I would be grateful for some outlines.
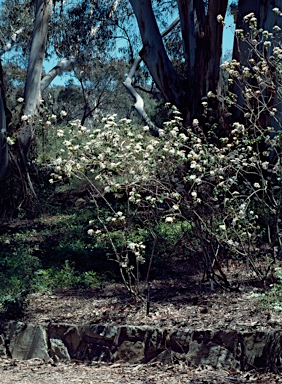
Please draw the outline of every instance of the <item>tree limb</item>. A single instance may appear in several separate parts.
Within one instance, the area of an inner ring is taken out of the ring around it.
[[[159,131],[155,124],[154,124],[146,113],[144,109],[144,103],[143,99],[133,86],[132,84],[132,80],[142,60],[141,56],[138,55],[133,64],[126,79],[123,83],[127,90],[135,100],[136,101],[134,105],[134,106],[136,110],[145,122],[148,125],[151,132],[154,136],[159,136]],[[170,25],[161,35],[161,38],[165,36],[179,23],[180,19],[178,17],[177,19],[173,21]]]
[[[57,76],[63,73],[71,70],[77,65],[78,61],[78,57],[74,57],[70,58],[64,58],[44,76],[40,83],[40,91],[43,92],[50,84],[54,79]]]
[[[56,66],[51,69],[45,77],[41,80],[40,87],[41,93],[48,87],[55,77],[63,73],[71,70],[78,64],[79,60],[79,55],[71,58],[63,58]],[[101,28],[104,25],[112,18],[118,6],[120,0],[114,0],[105,19],[91,29],[91,43],[85,53],[92,51],[92,46],[98,32]]]
[[[134,88],[132,85],[132,79],[142,60],[142,59],[139,55],[135,60],[126,79],[123,83],[126,88],[131,95],[135,100],[136,101],[134,105],[134,106],[136,110],[145,122],[148,125],[151,132],[154,136],[159,136],[159,131],[155,124],[151,121],[149,117],[146,113],[144,109],[144,103],[143,99]]]

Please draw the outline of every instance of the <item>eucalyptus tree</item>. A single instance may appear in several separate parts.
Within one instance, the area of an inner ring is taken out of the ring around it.
[[[0,101],[1,122],[0,139],[0,170],[1,178],[5,177],[1,184],[5,193],[1,193],[1,205],[5,211],[9,211],[8,204],[16,209],[18,205],[32,200],[36,194],[30,174],[30,149],[35,137],[36,127],[40,122],[42,92],[50,85],[53,79],[64,71],[71,70],[95,59],[106,52],[111,30],[114,26],[110,21],[115,13],[120,0],[89,1],[83,2],[52,2],[52,0],[35,0],[31,2],[25,1],[7,0],[1,4],[3,11],[0,18],[0,23],[2,27],[0,35],[0,50],[1,56],[10,50],[10,55],[21,59],[26,70],[26,75],[24,87],[22,108],[18,122],[11,125],[9,120],[4,127],[3,123],[7,121],[5,110],[6,94],[3,86]],[[48,73],[44,75],[43,68],[44,60],[51,56],[58,59],[58,64]],[[9,141],[5,140],[8,134]],[[6,134],[6,126],[9,130]]]
[[[27,168],[29,150],[34,136],[34,123],[40,106],[41,94],[51,83],[54,78],[65,71],[71,70],[102,55],[109,41],[111,25],[110,21],[116,11],[119,0],[105,1],[101,3],[97,1],[66,3],[62,1],[53,4],[52,0],[36,0],[32,3],[25,1],[6,0],[3,4],[2,22],[3,28],[0,38],[0,50],[2,55],[10,50],[12,55],[20,52],[26,59],[27,70],[23,96],[24,100],[21,119],[15,136],[19,147],[24,168]],[[43,76],[43,64],[45,59],[51,56],[58,58],[58,64]],[[7,24],[7,14],[10,22]]]
[[[222,52],[222,46],[223,22],[228,4],[228,0],[178,0],[174,5],[175,14],[180,20],[183,57],[182,55],[183,69],[181,74],[176,68],[166,49],[158,22],[156,8],[151,0],[129,0],[136,18],[142,42],[142,48],[139,55],[145,63],[152,77],[165,100],[171,102],[182,112],[187,123],[192,119],[199,116],[201,112],[201,100],[209,91],[217,92],[220,75],[220,64]]]

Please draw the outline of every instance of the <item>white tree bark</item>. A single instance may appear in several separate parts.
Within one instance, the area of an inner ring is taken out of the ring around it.
[[[78,62],[78,58],[77,57],[74,57],[70,58],[64,58],[44,76],[40,83],[40,91],[42,92],[46,89],[47,89],[50,84],[56,77],[64,72],[66,72],[72,70],[76,66]]]
[[[40,84],[42,72],[42,68],[46,45],[48,26],[51,15],[52,7],[52,0],[36,0],[36,7],[32,40],[26,80],[24,94],[25,103],[24,108],[24,115],[29,116],[29,121],[23,124],[18,133],[18,137],[23,159],[26,162],[31,143],[33,136],[33,128],[32,119],[36,114],[40,101]]]
[[[152,134],[156,136],[160,135],[159,134],[159,131],[155,124],[153,123],[145,111],[144,107],[144,103],[143,99],[140,95],[134,88],[132,84],[132,80],[139,66],[142,61],[142,59],[139,55],[134,62],[126,79],[123,84],[131,95],[135,100],[136,101],[134,105],[135,108],[138,113],[149,127]],[[177,19],[173,21],[169,27],[161,34],[162,37],[166,36],[179,22],[180,20],[178,17]]]
[[[51,15],[52,0],[36,0],[36,7],[33,34],[27,74],[24,95],[25,103],[24,114],[28,116],[32,116],[36,113],[40,98],[40,86],[43,62],[44,58],[47,38],[48,25]]]
[[[135,108],[138,113],[149,127],[150,130],[153,135],[158,136],[159,134],[158,129],[148,116],[144,109],[144,103],[143,99],[134,88],[132,84],[132,80],[138,67],[142,60],[142,59],[139,55],[134,62],[126,79],[123,84],[131,95],[136,101],[134,105]]]
[[[4,104],[1,89],[0,91],[0,178],[1,178],[6,175],[5,174],[7,169],[8,163],[8,145],[6,139],[6,118]]]

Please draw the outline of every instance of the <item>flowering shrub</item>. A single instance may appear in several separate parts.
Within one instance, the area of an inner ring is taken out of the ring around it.
[[[191,127],[183,127],[181,115],[172,105],[173,118],[165,123],[158,138],[150,136],[149,128],[134,126],[129,119],[116,120],[116,115],[104,117],[94,130],[84,127],[77,121],[71,122],[67,128],[58,130],[57,134],[63,141],[61,152],[53,162],[55,166],[50,182],[52,183],[73,175],[87,179],[91,188],[99,222],[98,226],[90,222],[89,235],[99,241],[109,241],[127,288],[136,295],[140,295],[140,265],[146,262],[146,249],[143,236],[138,236],[139,228],[145,228],[153,243],[148,263],[150,268],[157,239],[153,226],[158,223],[174,225],[181,222],[189,224],[187,246],[203,265],[205,276],[219,284],[230,285],[224,267],[224,262],[233,259],[244,261],[260,279],[265,279],[281,248],[281,181],[281,136],[279,111],[282,50],[277,35],[280,29],[274,26],[272,34],[256,29],[256,20],[254,14],[245,16],[251,31],[245,36],[242,31],[236,31],[238,37],[248,44],[250,52],[249,67],[233,60],[222,65],[223,70],[227,73],[230,85],[235,82],[241,91],[241,102],[236,104],[236,95],[230,94],[222,101],[230,117],[234,104],[242,111],[242,119],[230,124],[226,135],[215,141],[211,129],[206,133],[195,118]],[[113,196],[125,200],[124,211],[117,210],[111,200]],[[112,214],[104,218],[100,211],[99,198],[108,206]],[[208,117],[209,99],[218,97],[210,92],[203,103],[204,113]],[[119,241],[112,236],[112,227],[119,233]],[[268,261],[264,270],[260,265],[262,260]],[[149,275],[147,271],[146,282]]]
[[[141,132],[127,120],[116,121],[112,115],[101,122],[101,128],[90,130],[76,122],[63,132],[57,132],[65,135],[64,147],[59,157],[55,161],[55,171],[50,182],[60,180],[65,174],[69,177],[74,174],[80,177],[88,178],[101,226],[92,228],[94,222],[90,222],[88,233],[99,241],[107,239],[111,243],[115,256],[128,287],[131,291],[139,279],[139,265],[145,262],[145,246],[141,238],[137,241],[137,226],[143,226],[153,235],[153,223],[164,222],[174,226],[174,222],[189,222],[191,234],[189,238],[189,246],[202,258],[207,276],[214,275],[214,267],[221,271],[219,278],[227,283],[226,277],[221,269],[221,255],[228,252],[232,256],[249,257],[250,253],[257,252],[256,243],[262,235],[262,229],[259,225],[255,205],[262,200],[261,194],[265,194],[266,188],[264,177],[258,178],[253,184],[249,180],[249,173],[258,172],[264,165],[250,145],[246,147],[241,125],[234,124],[233,139],[225,138],[217,145],[208,142],[195,119],[192,128],[183,129],[181,121],[175,109],[175,118],[166,124],[160,134],[160,138],[152,138],[145,127]],[[111,195],[126,200],[126,212],[115,210],[108,200]],[[103,198],[105,203],[111,208],[112,214],[106,218],[101,216],[97,198]],[[111,234],[111,228],[115,228],[122,238],[117,246]]]

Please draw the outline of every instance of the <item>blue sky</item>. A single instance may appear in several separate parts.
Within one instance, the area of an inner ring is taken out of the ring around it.
[[[223,36],[223,55],[224,55],[226,51],[230,50],[233,46],[234,32],[235,28],[234,23],[233,16],[229,14],[229,15],[226,16],[225,20],[225,24]],[[52,85],[62,85],[70,78],[71,74],[71,73],[67,74],[67,73],[62,77],[58,77],[53,80]],[[53,59],[44,62],[44,70],[47,72],[53,68],[57,63],[57,60]],[[9,57],[9,53],[6,53],[3,58],[5,61],[5,55],[7,59]],[[0,5],[2,2],[2,0],[0,0]],[[13,52],[10,52],[11,56]]]
[[[223,36],[223,57],[225,53],[225,52],[233,48],[234,34],[234,32],[235,28],[233,15],[227,15],[225,18],[225,24]],[[67,74],[62,77],[58,77],[53,80],[52,85],[63,85],[67,79],[71,77]],[[51,59],[51,60],[47,62],[45,60],[44,65],[44,70],[47,72],[53,68],[57,63],[57,60]]]
[[[233,15],[227,15],[225,18],[225,24],[223,36],[223,56],[225,52],[225,51],[229,50],[233,48],[234,34],[235,28],[234,19]]]

